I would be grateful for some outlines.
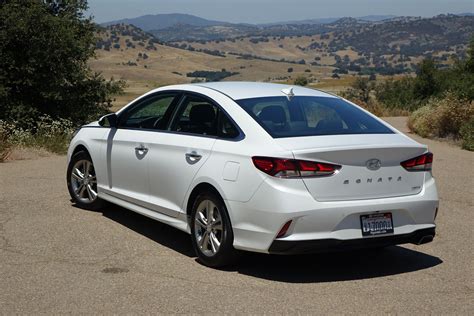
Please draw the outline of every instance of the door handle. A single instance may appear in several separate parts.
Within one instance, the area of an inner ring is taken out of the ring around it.
[[[191,163],[195,163],[199,161],[202,157],[203,156],[198,154],[194,151],[185,154],[186,158],[187,161]]]
[[[148,148],[143,145],[139,145],[141,146],[135,147],[136,152],[137,151],[140,151],[144,153],[146,153],[148,150]]]

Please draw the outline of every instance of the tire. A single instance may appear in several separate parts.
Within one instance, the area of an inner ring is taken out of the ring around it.
[[[231,224],[226,207],[222,199],[213,192],[205,192],[197,196],[193,204],[191,215],[191,220],[190,224],[191,228],[192,244],[200,262],[207,266],[215,268],[222,267],[234,263],[238,257],[238,253],[233,246],[233,233]],[[208,225],[208,218],[211,218],[211,224]]]
[[[89,154],[85,151],[79,151],[72,156],[67,171],[67,184],[68,190],[73,202],[80,208],[91,210],[97,210],[105,206],[105,202],[97,196],[97,178],[92,160]]]

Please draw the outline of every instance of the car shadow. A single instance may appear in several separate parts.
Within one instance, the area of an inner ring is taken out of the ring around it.
[[[242,258],[239,264],[235,269],[238,273],[269,280],[292,283],[315,283],[367,279],[401,274],[431,268],[443,262],[440,258],[400,246],[394,246],[381,249],[370,249],[346,252],[304,255],[283,256],[259,254],[249,254]]]
[[[243,252],[239,262],[232,266],[226,268],[222,271],[229,271],[258,278],[289,283],[310,283],[357,280],[396,275],[431,268],[444,262],[440,258],[418,251],[399,246],[394,246],[383,249],[377,250],[361,250],[357,251],[303,255],[273,255]],[[104,216],[148,238],[161,245],[192,258],[196,258],[189,235],[179,230],[118,206],[110,205],[100,211]]]
[[[189,257],[195,257],[194,249],[192,247],[191,240],[189,235],[175,228],[134,212],[116,205],[108,205],[97,212],[102,213],[103,216],[120,224],[142,235],[159,244]]]

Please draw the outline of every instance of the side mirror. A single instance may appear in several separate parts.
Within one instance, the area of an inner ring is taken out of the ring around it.
[[[118,119],[116,114],[114,113],[110,113],[112,114],[108,114],[100,118],[98,122],[100,126],[105,127],[117,128]]]

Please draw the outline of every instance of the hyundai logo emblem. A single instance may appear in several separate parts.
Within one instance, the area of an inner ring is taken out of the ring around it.
[[[369,170],[373,170],[374,171],[380,169],[381,165],[381,161],[378,159],[371,159],[366,162],[366,166]]]

